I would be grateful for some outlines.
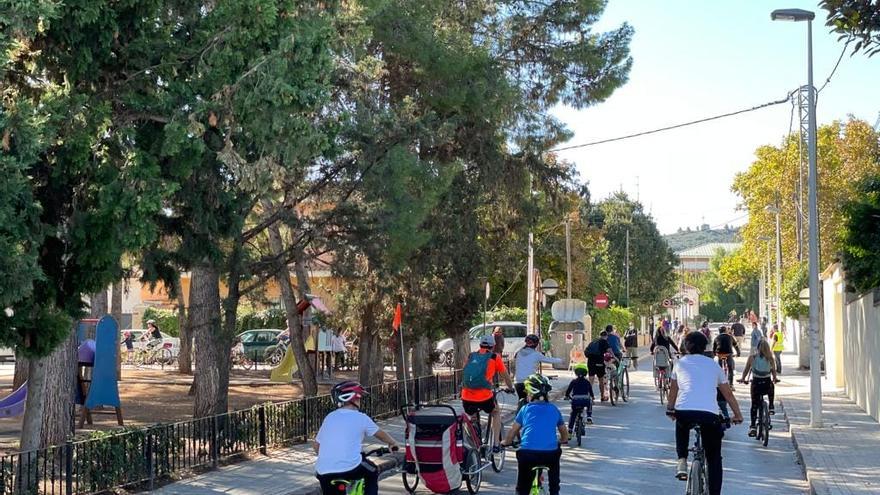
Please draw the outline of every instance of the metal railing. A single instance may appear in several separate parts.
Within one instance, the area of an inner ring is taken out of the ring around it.
[[[290,400],[286,402],[262,404],[251,408],[193,420],[100,434],[96,437],[32,451],[0,456],[0,495],[85,495],[137,485],[152,489],[155,483],[181,473],[198,469],[210,469],[244,454],[259,452],[266,456],[268,449],[286,444],[304,443],[315,435],[325,416],[335,408],[329,395]],[[460,369],[450,373],[436,374],[406,381],[392,381],[369,387],[369,394],[362,403],[362,410],[375,419],[395,416],[407,402],[434,402],[458,396],[461,377]]]

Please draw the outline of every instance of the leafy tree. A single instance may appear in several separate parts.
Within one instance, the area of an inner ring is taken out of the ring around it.
[[[848,285],[857,292],[864,292],[880,286],[880,174],[864,178],[856,187],[857,194],[846,204],[844,210],[845,220],[842,226],[842,246],[841,257],[846,273]]]
[[[600,226],[609,244],[608,251],[608,259],[614,275],[612,283],[607,289],[612,299],[619,305],[626,305],[626,238],[629,231],[629,263],[631,307],[648,307],[656,304],[669,294],[673,287],[676,258],[657,229],[656,225],[649,215],[645,213],[641,204],[630,199],[625,193],[619,192],[597,205],[592,214],[591,221]]]
[[[782,301],[782,308],[785,315],[791,318],[799,318],[807,316],[809,308],[800,301],[800,292],[807,287],[809,282],[808,275],[808,266],[806,262],[800,262],[788,270],[785,274],[782,290],[780,294]]]
[[[819,5],[828,11],[826,23],[833,31],[841,34],[841,39],[848,38],[858,40],[853,48],[853,54],[862,50],[872,56],[880,51],[880,1],[862,0],[821,0]]]
[[[765,209],[768,205],[779,204],[781,222],[783,271],[799,262],[797,246],[796,221],[797,216],[796,189],[799,178],[797,135],[785,137],[781,147],[763,146],[756,150],[756,159],[747,171],[737,175],[732,188],[742,199],[741,208],[749,212],[749,221],[742,229],[743,248],[735,255],[736,261],[723,277],[732,287],[743,283],[742,276],[757,276],[764,261],[773,248],[774,242],[767,243],[764,238],[774,238],[776,217]],[[880,173],[880,136],[867,122],[851,119],[845,122],[835,121],[818,129],[818,181],[820,248],[820,262],[822,267],[834,260],[845,247],[840,227],[844,222],[844,204],[859,195],[855,185],[864,177]],[[802,259],[806,258],[806,244],[802,251]]]
[[[710,260],[709,271],[703,274],[695,283],[701,292],[701,312],[709,319],[713,321],[726,321],[730,312],[734,309],[739,315],[747,308],[757,306],[757,288],[754,279],[746,278],[742,284],[736,284],[726,285],[722,277],[721,271],[733,254],[720,248]]]
[[[151,216],[161,209],[163,196],[170,190],[153,165],[136,147],[136,129],[131,119],[119,117],[117,96],[129,84],[123,72],[131,61],[131,42],[152,29],[152,23],[137,24],[156,3],[112,4],[72,1],[63,4],[52,2],[5,2],[0,38],[3,48],[3,152],[0,164],[10,169],[10,198],[21,213],[20,222],[12,221],[7,228],[18,229],[15,249],[26,248],[19,258],[32,268],[33,286],[20,277],[14,280],[22,284],[11,304],[15,315],[0,322],[6,345],[15,344],[20,355],[29,358],[29,394],[22,431],[21,448],[25,450],[63,441],[72,430],[72,402],[75,366],[72,323],[84,314],[83,296],[101,291],[122,275],[121,261],[123,253],[139,249],[156,235]]]

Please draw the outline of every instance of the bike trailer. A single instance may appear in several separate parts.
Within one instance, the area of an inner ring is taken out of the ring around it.
[[[479,437],[469,418],[463,414],[459,416],[452,407],[444,405],[428,405],[424,404],[402,409],[406,424],[405,470],[410,474],[417,474],[423,481],[424,487],[435,493],[450,493],[460,488],[463,479],[461,465],[470,449],[479,449]]]

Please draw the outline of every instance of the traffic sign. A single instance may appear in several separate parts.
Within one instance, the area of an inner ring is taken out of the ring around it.
[[[574,334],[569,332],[565,333],[565,343],[568,344],[572,344],[574,340]]]
[[[693,306],[694,305],[694,301],[692,300],[688,300],[688,304],[689,306]]]
[[[607,308],[609,304],[609,299],[607,293],[601,292],[595,296],[594,300],[594,304],[597,308],[602,309]]]
[[[664,308],[669,308],[673,306],[673,304],[671,300],[669,299],[665,299],[662,304]]]

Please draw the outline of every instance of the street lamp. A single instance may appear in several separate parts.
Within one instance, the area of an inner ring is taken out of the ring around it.
[[[822,404],[818,330],[819,322],[819,276],[818,231],[816,133],[816,91],[813,83],[812,22],[815,17],[813,12],[800,9],[778,9],[771,12],[771,20],[779,20],[800,22],[807,21],[807,66],[808,88],[808,155],[809,161],[808,180],[809,254],[808,258],[810,299],[809,310],[811,409],[810,427],[822,427]]]
[[[777,309],[776,314],[776,322],[781,332],[782,328],[782,311],[781,296],[782,274],[782,258],[781,233],[780,216],[781,212],[778,206],[778,197],[775,205],[769,205],[764,209],[769,213],[775,215],[776,257],[776,287],[775,296]]]

